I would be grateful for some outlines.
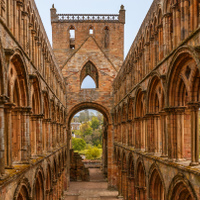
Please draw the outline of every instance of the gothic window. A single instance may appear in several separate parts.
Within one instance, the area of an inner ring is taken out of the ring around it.
[[[70,44],[70,49],[75,49],[75,29],[72,25],[69,30],[69,34]]]
[[[89,89],[96,88],[96,85],[94,81],[91,76],[87,75],[83,81],[81,87],[81,89]]]
[[[82,69],[80,77],[81,89],[92,88],[98,88],[98,73],[97,69],[92,62],[88,61]]]
[[[109,44],[109,28],[106,26],[104,30],[105,35],[104,38],[104,47],[107,48],[108,48]]]

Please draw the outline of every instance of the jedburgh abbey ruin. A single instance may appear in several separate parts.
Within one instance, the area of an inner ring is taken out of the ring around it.
[[[77,112],[86,109],[93,109],[102,113],[104,117],[103,132],[102,172],[107,176],[108,191],[118,191],[118,198],[126,200],[200,200],[200,133],[200,0],[154,0],[124,61],[124,39],[125,9],[122,4],[118,14],[59,14],[54,6],[50,9],[52,30],[52,47],[49,41],[34,0],[0,0],[0,200],[72,200],[66,195],[70,184],[70,162],[77,162],[71,150],[71,133],[70,124],[73,117]],[[82,89],[81,85],[86,76],[91,76],[97,87],[93,89]],[[84,199],[74,195],[74,200]]]

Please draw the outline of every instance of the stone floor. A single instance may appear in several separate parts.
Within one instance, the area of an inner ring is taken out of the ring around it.
[[[90,175],[90,182],[71,182],[70,185],[68,192],[65,193],[65,200],[116,200],[118,195],[118,192],[116,191],[111,191],[107,189],[107,182],[104,178],[103,174],[99,168],[91,168],[89,169]]]

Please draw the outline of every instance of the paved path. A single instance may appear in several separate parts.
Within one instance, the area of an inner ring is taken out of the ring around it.
[[[96,168],[91,168],[89,169],[90,173],[90,182],[70,182],[70,186],[68,192],[65,193],[65,200],[116,200],[118,195],[118,192],[116,191],[111,191],[107,189],[108,186],[106,181],[104,178],[103,174],[100,169]]]

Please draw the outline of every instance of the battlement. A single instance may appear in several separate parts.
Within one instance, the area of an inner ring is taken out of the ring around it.
[[[54,7],[54,5],[52,5],[51,12],[51,22],[62,22],[71,23],[69,22],[77,23],[75,22],[80,23],[82,22],[87,23],[95,23],[93,22],[102,23],[125,23],[125,12],[124,7],[122,4],[118,14],[57,14],[57,10]]]
[[[57,14],[57,18],[52,21],[55,22],[89,22],[87,23],[94,22],[100,22],[115,23],[119,22],[119,15],[108,15],[98,14],[100,15],[92,14]]]

